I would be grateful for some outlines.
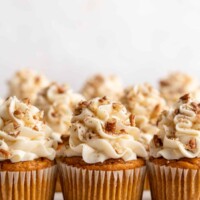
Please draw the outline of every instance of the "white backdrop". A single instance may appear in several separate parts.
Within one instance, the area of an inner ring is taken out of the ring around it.
[[[146,0],[37,0],[0,0],[0,75],[1,73],[0,85],[1,95],[5,94],[5,81],[13,74],[15,70],[21,67],[30,67],[41,70],[45,73],[52,79],[70,83],[76,89],[78,89],[87,76],[97,72],[114,73],[120,75],[126,84],[148,81],[154,84],[156,79],[164,75],[171,70],[183,70],[200,77],[200,1],[178,0],[158,1],[154,0],[150,1]]]

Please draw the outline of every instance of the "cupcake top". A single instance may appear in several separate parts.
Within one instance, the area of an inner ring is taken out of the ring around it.
[[[179,98],[183,95],[187,93],[191,93],[191,95],[195,98],[196,98],[200,97],[200,89],[198,80],[193,77],[192,77],[187,74],[179,72],[176,72],[169,74],[166,78],[161,80],[159,84],[159,86],[161,94],[166,100],[168,104],[168,105],[172,105],[177,102]]]
[[[35,102],[35,105],[42,110],[44,110],[45,115],[45,119],[48,125],[56,132],[62,134],[68,134],[68,130],[70,125],[71,125],[71,119],[75,108],[80,101],[85,99],[80,94],[76,93],[73,92],[66,84],[60,85],[56,83],[51,83],[49,86],[41,90],[38,94],[37,98]]]
[[[75,115],[72,120],[72,125],[70,129],[69,145],[66,146],[63,150],[63,156],[71,157],[74,156],[81,156],[86,163],[92,163],[103,162],[108,159],[116,159],[120,158],[125,161],[134,160],[138,157],[147,157],[147,153],[144,147],[140,142],[141,138],[140,130],[134,126],[134,117],[128,114],[126,108],[120,103],[116,103],[109,100],[105,97],[101,98],[97,98],[87,101],[81,102],[75,111]]]
[[[200,157],[200,102],[194,100],[187,94],[182,96],[177,103],[173,105],[173,107],[163,112],[160,117],[158,121],[158,125],[159,131],[158,135],[155,135],[151,143],[150,148],[150,155],[155,158],[162,157],[169,160],[175,159],[186,158],[191,158]]]
[[[81,91],[81,92],[86,99],[91,99],[96,97],[100,97],[107,96],[111,99],[116,100],[118,100],[121,96],[123,92],[123,88],[121,80],[116,76],[114,75],[107,76],[99,75],[99,74],[92,77],[86,82]]]
[[[165,100],[161,97],[159,92],[150,85],[146,83],[142,84],[136,85],[133,87],[129,87],[124,90],[124,94],[122,98],[122,103],[126,106],[127,110],[135,116],[135,118],[136,126],[141,129],[142,133],[144,133],[143,136],[145,139],[145,145],[148,145],[154,134],[158,133],[158,129],[156,125],[156,122],[160,113],[164,110],[166,105]]]
[[[9,160],[12,162],[16,162],[32,160],[43,157],[52,160],[55,158],[55,151],[53,147],[57,148],[56,147],[57,143],[54,139],[54,136],[50,128],[44,123],[43,118],[43,112],[39,111],[36,107],[32,106],[27,99],[23,102],[19,101],[16,97],[11,97],[0,105],[0,161]]]
[[[48,81],[46,77],[40,74],[39,73],[29,69],[23,69],[19,71],[8,81],[10,82],[8,82],[10,93],[9,91],[9,96],[18,96],[16,97],[20,99],[29,98],[32,104],[33,103],[34,103],[36,97],[39,90],[44,87],[48,85],[49,82]]]

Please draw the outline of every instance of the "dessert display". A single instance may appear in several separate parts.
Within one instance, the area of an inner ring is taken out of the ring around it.
[[[91,199],[95,197],[97,199],[120,199],[126,199],[130,198],[135,199],[142,199],[143,186],[146,169],[146,163],[145,159],[148,155],[144,146],[141,142],[141,131],[135,126],[134,117],[128,113],[125,107],[120,103],[112,101],[105,97],[99,97],[90,100],[81,102],[75,111],[74,117],[72,119],[72,125],[70,129],[69,144],[63,147],[62,152],[58,161],[64,199]]]
[[[44,117],[49,127],[50,127],[56,132],[62,135],[69,135],[68,130],[71,124],[71,119],[74,111],[76,107],[80,101],[84,100],[84,97],[77,93],[75,93],[65,84],[60,85],[56,83],[52,83],[46,87],[39,92],[36,99],[35,104],[38,108],[44,111]]]
[[[44,122],[43,116],[43,112],[31,105],[29,100],[27,99],[20,101],[15,97],[10,97],[0,104],[0,189],[0,199],[27,199],[42,200],[44,199],[49,200],[53,199],[55,189],[56,173],[57,169],[55,160],[57,144],[56,135]]]
[[[53,200],[55,192],[62,192],[64,199],[77,200],[87,199],[110,200],[126,200],[130,199],[141,200],[144,190],[150,190],[152,199],[159,200],[169,199],[174,200],[200,199],[200,170],[200,90],[199,81],[186,73],[174,72],[160,80],[158,90],[147,83],[124,87],[120,78],[114,75],[94,75],[85,82],[81,88],[80,93],[75,92],[68,85],[50,81],[43,75],[31,69],[20,69],[8,82],[8,97],[6,98],[0,95],[0,199]]]
[[[19,99],[29,98],[32,104],[34,104],[34,102],[37,96],[38,91],[43,88],[47,86],[49,83],[48,79],[44,76],[37,72],[30,69],[22,69],[18,71],[17,71],[12,78],[8,81],[9,91],[9,96],[15,96]]]
[[[160,116],[158,123],[159,133],[152,139],[150,147],[150,159],[149,164],[150,180],[152,199],[175,199],[179,200],[196,199],[200,199],[200,190],[198,186],[200,182],[200,175],[199,177],[200,169],[200,120],[200,101],[192,99],[189,94],[185,94],[172,107],[164,111]]]
[[[191,93],[191,95],[195,98],[200,98],[200,84],[198,80],[196,78],[184,73],[180,72],[174,72],[170,74],[167,77],[160,80],[159,84],[159,88],[160,92],[163,97],[167,102],[167,104],[171,106],[172,105],[182,96],[187,93]]]
[[[114,100],[119,100],[123,92],[123,86],[121,80],[116,76],[115,75],[105,76],[98,74],[96,75],[95,75],[86,81],[86,82],[82,88],[81,92],[86,99],[91,99],[97,97],[101,97],[106,96]]]

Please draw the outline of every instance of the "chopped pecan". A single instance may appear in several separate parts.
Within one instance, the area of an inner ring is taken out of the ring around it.
[[[194,138],[192,138],[187,145],[186,144],[187,149],[192,150],[196,148],[196,139]]]
[[[107,121],[105,127],[106,132],[108,132],[115,133],[116,127],[116,119],[111,119]]]
[[[153,140],[156,147],[162,147],[163,145],[163,143],[161,139],[156,135],[154,135]]]
[[[197,114],[200,114],[200,105],[194,102],[192,102],[191,105],[193,107],[193,111]]]
[[[161,105],[159,104],[157,104],[154,108],[152,112],[151,111],[150,119],[152,119],[157,118],[161,111]]]
[[[2,157],[9,158],[10,154],[9,152],[3,149],[0,149],[0,154],[4,156]]]
[[[106,96],[103,97],[99,99],[99,103],[103,104],[103,105],[108,103],[109,102]]]
[[[8,136],[9,135],[13,137],[17,137],[20,133],[20,131],[16,131],[12,132],[8,132]]]
[[[65,90],[64,86],[59,86],[57,87],[57,91],[59,94],[63,94],[65,91]]]
[[[37,127],[36,125],[32,128],[34,129],[32,130],[39,131],[38,125]]]
[[[179,114],[180,110],[179,112],[179,108],[175,109],[174,113],[175,115]]]
[[[22,112],[19,110],[15,110],[14,113],[14,115],[20,115]]]
[[[29,98],[25,98],[21,100],[23,101],[23,102],[28,105],[30,104],[30,99]]]
[[[135,116],[132,114],[130,114],[129,118],[131,126],[135,126]]]
[[[120,132],[120,134],[126,134],[126,133],[125,129],[121,129]]]
[[[38,84],[40,83],[41,79],[39,76],[36,76],[35,79],[35,83]]]
[[[168,81],[162,80],[159,82],[161,86],[165,87],[170,85],[170,83]]]
[[[190,96],[190,94],[188,93],[186,94],[181,97],[180,96],[180,100],[188,102],[187,101],[189,100]]]

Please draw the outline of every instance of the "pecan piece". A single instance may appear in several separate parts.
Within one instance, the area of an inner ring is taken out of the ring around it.
[[[154,143],[157,148],[160,147],[164,146],[163,145],[163,143],[161,139],[156,135],[154,135],[153,139]]]
[[[135,116],[132,114],[130,114],[129,118],[131,126],[135,126]]]
[[[9,158],[10,154],[9,152],[3,149],[0,149],[0,153],[3,157],[8,158]]]
[[[115,133],[116,127],[116,120],[115,119],[111,119],[107,121],[105,127],[105,131],[109,133],[112,132],[110,133]]]
[[[180,97],[180,100],[188,102],[187,101],[189,100],[190,96],[190,94],[188,93]]]

